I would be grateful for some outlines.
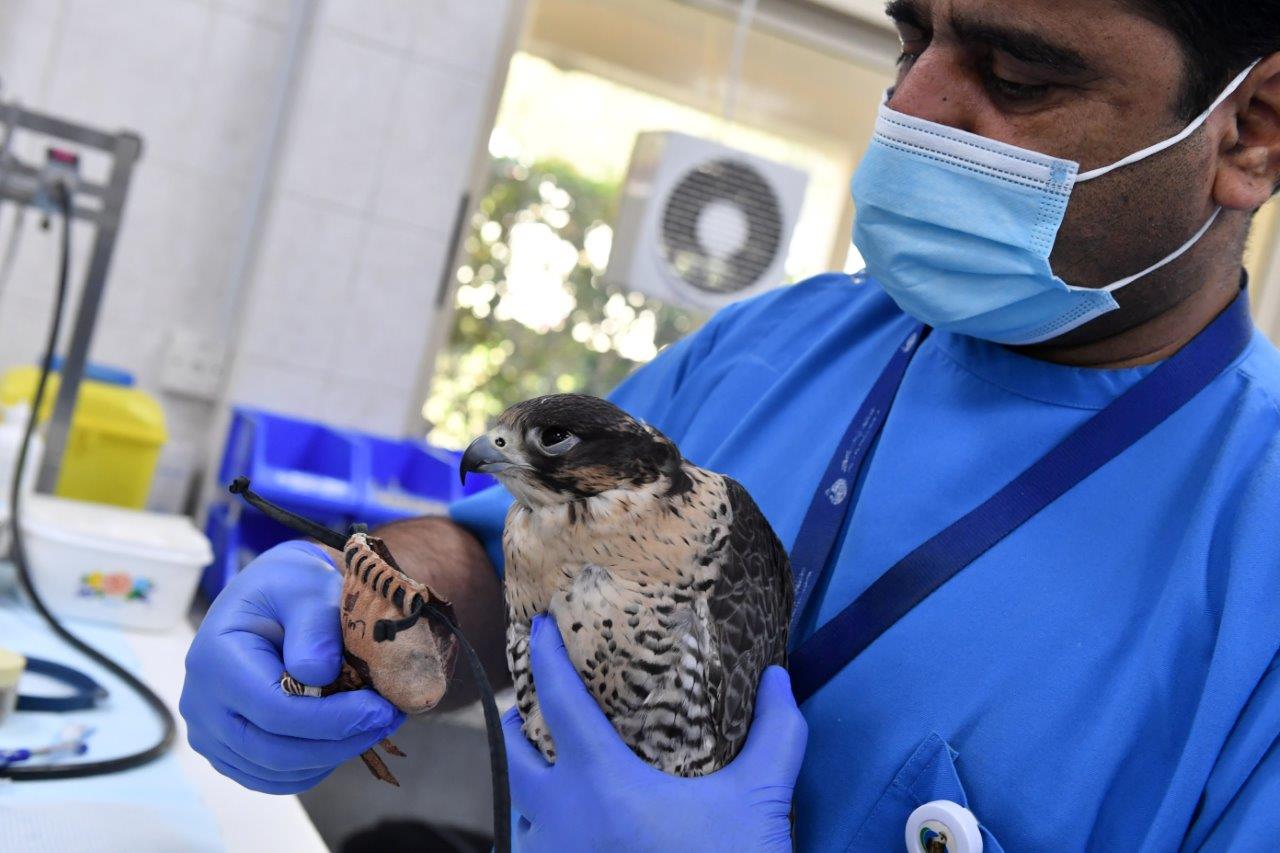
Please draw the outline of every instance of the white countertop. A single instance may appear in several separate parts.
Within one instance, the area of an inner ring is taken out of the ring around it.
[[[124,631],[97,624],[68,621],[68,627],[81,638],[115,653],[165,701],[177,720],[178,734],[171,756],[145,768],[93,779],[0,784],[0,808],[39,805],[46,810],[56,809],[59,802],[95,800],[99,794],[112,801],[125,802],[131,786],[121,782],[141,779],[144,774],[164,780],[164,772],[185,783],[190,790],[179,792],[204,825],[215,824],[221,839],[202,839],[201,849],[222,849],[236,853],[322,851],[327,849],[297,798],[255,793],[220,775],[187,744],[185,726],[177,708],[184,676],[184,658],[193,634],[185,622],[165,633],[143,633]],[[54,641],[36,615],[10,595],[0,595],[0,645],[51,658],[95,673],[94,668],[77,653]],[[141,748],[155,733],[155,724],[149,719],[135,726],[141,709],[129,707],[131,696],[112,700],[113,708],[84,712],[85,719],[104,731],[128,728],[141,743],[127,745],[125,749]],[[15,726],[44,726],[51,738],[60,723],[49,721],[58,715],[15,714],[0,732],[0,742],[13,735]],[[175,832],[194,832],[191,820],[180,820],[180,810],[170,808],[169,797],[144,797],[137,805],[150,806],[174,815]],[[93,827],[84,825],[83,814],[71,816],[88,839]],[[99,716],[89,719],[88,715],[128,715],[125,720]],[[112,691],[117,694],[128,689],[118,684]]]
[[[328,851],[297,797],[262,794],[245,788],[217,772],[204,758],[192,750],[187,741],[185,723],[178,713],[178,704],[185,672],[183,660],[194,633],[183,623],[176,630],[163,634],[148,634],[124,632],[141,665],[144,679],[164,700],[178,721],[178,736],[174,752],[185,777],[191,781],[217,821],[226,849],[232,853]]]

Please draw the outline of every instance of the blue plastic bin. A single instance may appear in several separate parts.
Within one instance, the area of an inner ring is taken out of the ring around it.
[[[322,522],[356,518],[363,501],[364,485],[368,477],[368,455],[355,435],[325,425],[252,409],[238,408],[234,411],[219,478],[226,484],[240,474],[250,478],[252,489],[269,500]]]
[[[446,513],[451,502],[496,484],[494,477],[469,473],[465,487],[458,479],[461,452],[443,450],[412,439],[395,439],[353,432],[256,409],[235,408],[218,474],[223,486],[242,474],[250,479],[253,490],[274,503],[340,532],[356,521],[375,526],[403,518]],[[223,500],[209,508],[206,532],[214,546],[215,560],[202,577],[201,590],[212,600],[252,557],[298,534],[226,494]]]
[[[238,572],[256,556],[283,542],[300,538],[298,533],[249,506],[221,503],[210,506],[204,531],[212,544],[214,562],[204,570],[200,583],[201,592],[212,601]],[[342,524],[333,529],[345,529]]]
[[[449,503],[461,494],[457,464],[449,454],[411,440],[397,440],[375,436],[360,436],[369,453],[369,477],[366,483],[365,498],[357,517],[371,526],[409,517],[446,514]]]
[[[213,562],[203,571],[200,582],[200,591],[211,602],[230,581],[241,568],[236,557],[238,547],[235,530],[228,520],[228,507],[224,504],[215,504],[209,508],[205,526],[205,533],[210,541],[214,555]]]

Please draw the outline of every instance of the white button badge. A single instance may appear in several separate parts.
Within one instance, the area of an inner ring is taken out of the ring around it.
[[[978,822],[971,811],[949,800],[937,800],[922,805],[913,811],[907,820],[905,828],[905,840],[908,853],[982,853],[983,844]]]

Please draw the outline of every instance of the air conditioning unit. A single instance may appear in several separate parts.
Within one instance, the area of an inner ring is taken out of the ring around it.
[[[783,283],[785,258],[804,197],[808,177],[805,172],[705,140],[672,131],[640,133],[635,145],[615,225],[610,258],[602,280],[609,287],[624,291],[638,291],[675,305],[709,311]]]

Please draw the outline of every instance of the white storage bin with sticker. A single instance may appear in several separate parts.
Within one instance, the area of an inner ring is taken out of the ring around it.
[[[10,487],[20,448],[30,414],[30,407],[24,404],[18,404],[11,407],[0,406],[0,555],[8,555],[10,540],[9,515]],[[32,493],[43,450],[43,439],[38,432],[32,435],[22,480],[22,495],[27,496]],[[0,578],[0,589],[5,587],[4,581]]]
[[[26,551],[36,589],[57,616],[89,619],[143,630],[165,630],[176,624],[187,612],[203,568],[213,560],[209,541],[186,516],[163,514],[36,494],[24,499],[20,514]]]

